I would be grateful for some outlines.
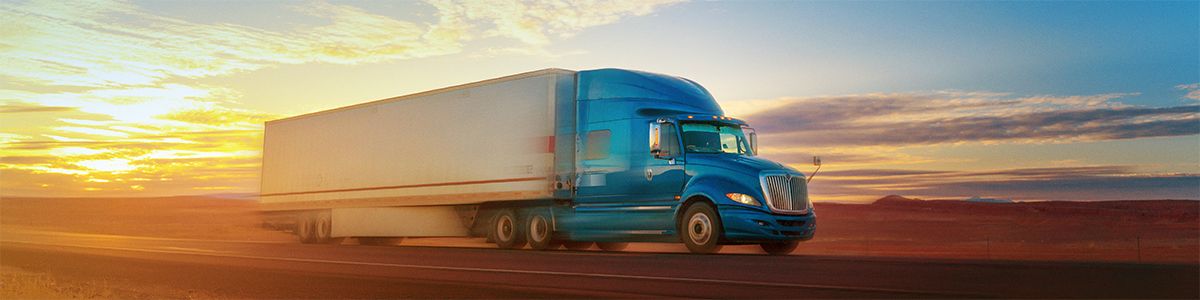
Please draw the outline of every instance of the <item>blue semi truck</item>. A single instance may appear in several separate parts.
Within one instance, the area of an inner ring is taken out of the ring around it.
[[[744,121],[726,116],[711,94],[698,83],[680,77],[621,69],[574,70],[546,69],[266,122],[260,202],[264,211],[289,225],[303,243],[338,243],[350,237],[366,244],[399,237],[481,236],[501,248],[584,249],[594,244],[603,250],[618,251],[629,242],[682,242],[694,253],[716,253],[725,244],[759,244],[767,254],[787,254],[815,234],[816,216],[808,196],[805,175],[787,166],[757,156],[757,133]]]

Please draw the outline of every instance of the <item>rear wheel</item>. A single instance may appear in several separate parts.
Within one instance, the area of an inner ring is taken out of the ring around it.
[[[615,252],[624,250],[628,245],[628,243],[620,242],[598,242],[597,245],[599,248],[605,251]]]
[[[329,243],[333,241],[333,239],[331,234],[332,228],[331,216],[329,212],[321,212],[316,215],[313,227],[314,242],[319,243]]]
[[[523,247],[525,243],[522,227],[517,224],[519,224],[517,216],[513,210],[509,209],[501,209],[493,218],[493,223],[489,234],[500,249],[517,249]]]
[[[785,255],[789,254],[796,249],[799,244],[799,241],[782,241],[784,242],[779,242],[763,243],[759,246],[766,252],[771,255]]]
[[[683,242],[692,253],[703,254],[708,254],[717,252],[722,246],[718,243],[722,236],[720,220],[712,206],[705,202],[698,202],[689,206],[685,212],[682,219],[679,230],[680,236]]]
[[[548,211],[544,209],[534,209],[526,219],[525,234],[525,238],[532,249],[539,250],[543,250],[556,248],[557,244],[553,239],[553,232]]]
[[[310,213],[301,213],[296,219],[294,232],[301,243],[311,243],[315,242],[316,237],[314,233],[314,223]]]

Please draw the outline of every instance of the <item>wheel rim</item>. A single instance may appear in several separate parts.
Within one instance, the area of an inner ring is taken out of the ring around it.
[[[514,231],[513,221],[511,217],[512,216],[504,215],[499,218],[496,225],[497,239],[506,242],[512,240]]]
[[[538,215],[532,217],[530,223],[530,237],[531,241],[540,243],[546,239],[549,232],[547,222],[543,216]]]
[[[689,219],[687,229],[689,237],[694,244],[701,245],[707,244],[711,238],[712,228],[711,220],[706,214],[700,213],[695,213]]]

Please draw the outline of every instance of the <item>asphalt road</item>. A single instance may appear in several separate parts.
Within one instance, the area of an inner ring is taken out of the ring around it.
[[[1200,266],[1103,263],[1028,262],[838,257],[827,256],[703,255],[656,253],[610,253],[594,251],[545,251],[466,248],[335,245],[305,245],[292,243],[169,239],[5,229],[0,236],[0,264],[85,279],[168,286],[247,298],[393,298],[416,297],[490,298],[641,297],[738,298],[960,298],[965,297],[1098,298],[1200,298]]]

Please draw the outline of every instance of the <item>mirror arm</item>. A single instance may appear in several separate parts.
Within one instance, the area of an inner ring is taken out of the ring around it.
[[[806,180],[806,184],[811,182],[811,181],[819,171],[822,165],[822,164],[821,160],[819,156],[814,156],[813,159],[813,163],[816,167],[816,169],[810,174]]]

